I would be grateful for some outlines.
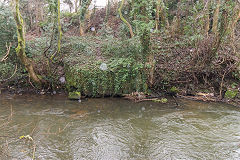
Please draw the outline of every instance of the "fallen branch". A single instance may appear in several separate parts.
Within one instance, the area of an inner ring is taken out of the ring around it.
[[[200,101],[209,102],[217,102],[217,99],[215,97],[207,96],[188,96],[178,95],[178,97],[187,99]]]

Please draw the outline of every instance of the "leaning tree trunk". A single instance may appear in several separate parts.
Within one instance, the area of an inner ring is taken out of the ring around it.
[[[127,23],[127,20],[123,17],[122,12],[122,10],[125,0],[122,0],[121,4],[118,10],[121,20],[128,26],[130,32],[131,38],[135,36],[134,35],[132,27],[128,21]]]
[[[40,84],[41,84],[41,81],[36,74],[34,70],[33,66],[31,62],[27,57],[25,51],[25,43],[24,30],[24,26],[22,17],[19,10],[19,0],[15,0],[15,11],[16,11],[15,15],[15,19],[17,27],[18,43],[18,47],[16,49],[17,55],[19,58],[21,62],[25,67],[29,74],[29,76],[35,83]]]

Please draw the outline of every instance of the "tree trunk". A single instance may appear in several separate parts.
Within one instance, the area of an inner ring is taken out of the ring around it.
[[[166,28],[169,28],[169,23],[167,15],[166,7],[163,1],[164,0],[159,0],[160,4],[160,12],[161,20]]]
[[[80,21],[79,19],[80,24],[79,28],[80,34],[80,36],[83,36],[85,33],[84,29],[85,23],[86,14],[90,5],[92,1],[93,0],[85,0],[85,2],[86,3],[82,2],[80,8],[81,6],[80,13],[80,19],[79,17]]]
[[[157,2],[156,9],[155,24],[155,29],[158,30],[159,30],[159,21],[160,15],[159,17],[160,7],[160,1],[162,0],[158,0]]]
[[[107,0],[106,12],[105,21],[106,25],[107,24],[109,15],[110,13],[110,0]]]
[[[41,81],[36,74],[33,67],[31,62],[27,57],[25,51],[25,43],[24,30],[24,26],[22,17],[19,10],[19,0],[15,0],[16,4],[15,5],[15,11],[16,11],[15,15],[15,19],[17,27],[18,41],[18,47],[16,49],[17,55],[19,58],[21,62],[25,67],[28,72],[30,77],[35,83],[40,84],[41,84]]]
[[[38,36],[39,35],[40,35],[41,32],[39,23],[42,21],[43,21],[43,4],[42,0],[36,0],[35,3],[35,19],[36,17],[35,22],[35,28]],[[32,3],[34,2],[30,2],[28,3]]]
[[[121,20],[128,26],[130,33],[131,38],[134,37],[134,32],[133,34],[132,25],[131,27],[130,22],[129,24],[125,18],[124,18],[122,14],[122,10],[125,0],[122,0],[120,7],[118,10]]]
[[[59,54],[61,49],[61,45],[62,33],[61,28],[60,15],[60,0],[58,0],[58,35],[59,33],[58,38],[58,52]]]
[[[79,27],[80,35],[80,36],[84,36],[85,33],[84,28],[84,24],[83,23],[85,22],[81,22]]]
[[[75,0],[75,4],[74,2],[75,6],[75,13],[79,12],[78,11],[78,4],[79,0]]]
[[[237,4],[234,9],[234,12],[231,23],[229,23],[228,29],[230,33],[231,38],[233,41],[235,36],[235,32],[236,26],[237,24],[240,19],[240,5]]]
[[[155,26],[156,30],[159,30],[159,19],[161,15],[161,20],[163,24],[166,28],[169,28],[169,23],[166,11],[166,7],[163,1],[164,0],[158,0],[157,3],[156,11],[155,24],[156,22]]]
[[[39,34],[39,24],[38,26],[39,22],[39,17],[40,19],[39,14],[39,1],[37,1],[39,0],[35,1],[35,27],[34,27],[37,33],[38,36]]]
[[[210,4],[210,0],[203,0],[203,4],[205,4],[204,11],[204,16],[203,20],[204,26],[203,27],[204,35],[208,36],[208,34],[210,27],[210,15],[209,10]]]
[[[216,0],[216,8],[214,12],[213,19],[213,23],[212,32],[215,34],[219,33],[218,32],[218,26],[219,14],[220,8],[221,0]]]

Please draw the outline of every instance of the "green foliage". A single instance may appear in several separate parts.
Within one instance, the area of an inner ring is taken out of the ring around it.
[[[174,87],[171,87],[170,92],[174,94],[178,93],[179,91],[179,90],[176,86],[172,86]]]
[[[17,38],[16,25],[10,8],[6,6],[4,6],[0,4],[0,35],[1,39],[0,44],[0,60],[5,56],[7,51],[6,45],[7,43],[8,47],[11,42],[12,46],[10,49],[10,52],[8,56],[6,61],[2,62],[0,62],[0,81],[7,79],[13,75],[15,68],[15,61],[16,63],[15,57],[15,53],[14,55],[15,50],[14,46],[15,46],[17,42]],[[16,76],[19,74],[17,73],[14,75]]]
[[[203,39],[203,34],[202,36],[203,30],[204,28],[202,27],[204,23],[203,18],[203,11],[204,5],[201,1],[197,1],[195,2],[191,2],[194,4],[189,4],[186,2],[180,4],[179,9],[183,12],[182,14],[183,18],[181,20],[181,24],[184,24],[183,29],[184,34],[186,39],[189,39],[192,44],[193,44],[202,39]]]
[[[74,26],[78,26],[79,24],[79,17],[78,13],[62,12],[61,18],[64,19],[64,23],[60,24],[62,25],[62,29],[64,33],[65,32],[72,28]]]
[[[81,93],[79,92],[69,92],[68,98],[72,100],[80,100],[81,96]]]
[[[144,71],[144,64],[137,62],[131,58],[118,58],[116,59],[111,59],[106,62],[108,69],[104,71],[100,69],[100,65],[104,62],[98,61],[92,64],[87,66],[83,66],[75,65],[66,67],[66,73],[67,87],[68,91],[72,91],[76,90],[80,92],[85,95],[95,96],[104,95],[120,95],[137,91],[147,91],[146,78]]]
[[[232,72],[233,77],[240,81],[240,69],[235,70],[237,71]]]
[[[143,60],[144,55],[143,54],[143,49],[141,45],[140,41],[138,37],[134,37],[134,38],[121,41],[120,40],[118,41],[113,39],[109,39],[105,42],[103,46],[102,51],[106,56],[113,57],[130,57],[139,59]]]
[[[82,0],[81,3],[79,14],[79,17],[81,21],[84,21],[85,20],[85,16],[88,8],[91,3],[92,0]]]
[[[104,23],[105,24],[100,25],[101,27],[101,28],[98,32],[102,37],[107,39],[111,39],[115,38],[113,36],[113,30],[112,28],[108,26]],[[127,38],[126,38],[126,34],[124,33],[128,32],[128,29],[126,25],[120,25],[123,26],[125,30],[123,31],[122,29],[121,33],[118,34],[122,34],[118,36],[121,37],[124,39],[129,39]]]
[[[153,14],[155,14],[155,10],[153,5],[154,3],[154,1],[152,0],[135,0],[134,3],[131,13],[132,19],[135,15],[136,17],[136,18],[133,22],[134,25],[136,30],[136,34],[140,36],[141,36],[147,32],[149,33],[154,27],[154,19]]]
[[[48,4],[48,12],[53,13],[54,13],[57,18],[57,14],[58,6],[57,8],[58,2],[58,0],[47,0]]]
[[[12,73],[13,75],[14,71],[15,66],[11,63],[0,63],[0,81],[1,81],[10,77]]]
[[[232,99],[236,97],[238,93],[238,90],[236,89],[228,89],[226,92],[224,97],[230,99]]]
[[[48,8],[46,9],[48,9],[47,13],[48,11],[47,18],[42,22],[40,22],[40,25],[45,32],[44,33],[44,37],[53,37],[54,44],[55,43],[57,43],[57,38],[55,37],[58,37],[58,24],[57,26],[58,20],[58,0],[47,0]]]
[[[10,42],[14,45],[17,41],[16,25],[15,24],[14,18],[11,11],[9,7],[5,6],[2,6],[0,3],[0,35],[1,39],[0,44],[0,57],[2,57],[6,52],[6,43],[9,44]]]
[[[49,38],[45,37],[39,37],[41,38],[36,38],[33,40],[27,41],[26,44],[26,55],[31,58],[37,58],[42,56],[44,51],[47,46],[48,44],[49,46]]]
[[[168,101],[168,99],[166,98],[163,98],[159,99],[153,99],[153,102],[162,103],[167,103]]]
[[[89,62],[91,63],[91,60],[95,53],[99,52],[99,51],[101,47],[101,43],[99,43],[105,40],[100,38],[88,36],[88,37],[83,36],[81,37],[64,37],[63,39],[62,50],[63,54],[65,54],[64,62],[69,63],[74,63],[85,64]]]
[[[65,67],[66,80],[67,82],[66,86],[68,91],[76,91],[80,92],[84,95],[94,96],[111,95],[121,95],[126,93],[130,93],[136,91],[146,91],[147,89],[145,70],[145,67],[142,58],[142,49],[139,41],[137,38],[121,41],[115,38],[107,36],[99,37],[93,37],[90,36],[86,37],[73,37],[69,38],[65,37],[62,50],[66,55],[64,59]],[[107,66],[107,70],[101,70],[100,67],[104,62]]]
[[[143,48],[143,52],[146,56],[150,51],[150,35],[153,30],[155,22],[155,18],[153,15],[156,11],[154,8],[155,1],[151,0],[135,0],[133,6],[131,13],[132,19],[134,19],[133,22],[136,32],[136,35],[140,37],[140,41]]]

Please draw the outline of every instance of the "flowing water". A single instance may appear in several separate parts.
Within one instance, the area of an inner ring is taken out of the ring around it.
[[[0,159],[17,159],[26,160],[34,158],[41,160],[79,160],[83,159],[90,160],[157,160],[185,159],[234,160],[240,160],[240,108],[230,106],[225,104],[217,103],[207,103],[184,100],[178,100],[179,108],[171,99],[168,104],[164,104],[148,102],[136,103],[117,98],[93,99],[84,100],[80,103],[76,101],[69,101],[63,96],[34,96],[28,95],[24,96],[0,95]],[[20,136],[26,136],[30,135],[24,139],[19,139]]]

